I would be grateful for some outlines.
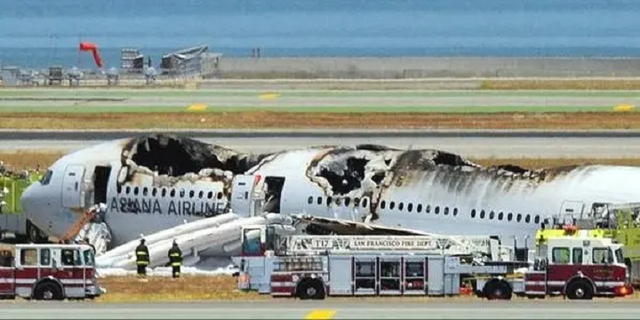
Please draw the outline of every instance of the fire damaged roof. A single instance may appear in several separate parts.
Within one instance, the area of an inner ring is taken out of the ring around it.
[[[261,155],[245,154],[217,145],[205,143],[194,139],[164,134],[152,134],[131,139],[123,147],[121,158],[123,166],[134,167],[138,170],[130,170],[128,176],[129,180],[135,171],[144,171],[172,177],[178,177],[190,174],[204,174],[231,175],[244,173],[269,154]]]
[[[441,165],[475,168],[481,167],[458,155],[442,151],[429,149],[421,150],[400,150],[377,145],[358,145],[354,147],[334,147],[314,158],[308,167],[306,173],[309,178],[325,188],[329,188],[334,195],[346,195],[357,189],[372,191],[383,186],[387,186],[395,174],[405,171],[417,171],[428,170],[436,166]]]

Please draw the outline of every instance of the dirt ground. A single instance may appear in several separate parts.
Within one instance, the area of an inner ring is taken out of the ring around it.
[[[82,114],[58,113],[3,113],[0,128],[7,129],[77,129],[168,128],[216,129],[229,128],[329,128],[448,128],[473,129],[640,129],[640,113],[633,112],[619,113],[599,112],[577,113],[472,113],[458,114],[419,113],[314,113],[280,112],[260,112],[169,113],[147,114],[143,115],[132,113]]]
[[[147,282],[140,282],[134,277],[108,277],[98,279],[99,284],[107,290],[108,293],[97,299],[98,301],[107,302],[150,301],[177,301],[200,300],[224,300],[255,299],[266,298],[269,296],[262,296],[252,292],[241,292],[237,290],[237,279],[230,276],[202,277],[187,276],[183,276],[182,278],[174,280],[166,277],[149,277]]]
[[[175,302],[194,300],[260,300],[273,299],[268,295],[261,295],[255,292],[242,292],[237,290],[237,278],[229,276],[203,277],[187,276],[175,281],[165,277],[150,277],[148,282],[140,282],[134,277],[110,277],[98,279],[100,286],[106,288],[108,292],[96,300],[100,302],[115,302],[158,301]],[[437,297],[417,296],[419,297],[359,297],[358,300],[380,300],[417,301],[432,302],[441,300],[467,302],[481,299],[473,296]],[[616,299],[615,301],[634,299],[640,299],[640,294],[636,293],[624,299]],[[332,297],[331,301],[343,301],[355,299],[347,297]],[[546,300],[554,300],[563,301],[562,297],[553,297]],[[517,297],[513,299],[526,299]]]

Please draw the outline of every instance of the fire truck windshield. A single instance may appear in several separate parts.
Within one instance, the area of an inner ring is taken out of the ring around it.
[[[615,250],[616,262],[619,263],[625,263],[625,262],[622,250],[623,249],[619,248]]]

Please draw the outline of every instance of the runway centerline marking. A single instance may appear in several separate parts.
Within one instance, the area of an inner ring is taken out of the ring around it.
[[[332,319],[336,312],[333,310],[313,310],[306,315],[305,319],[311,320],[328,319]]]

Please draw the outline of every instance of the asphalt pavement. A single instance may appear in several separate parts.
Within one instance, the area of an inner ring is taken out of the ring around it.
[[[26,302],[1,304],[0,319],[165,319],[543,319],[547,318],[564,319],[637,319],[640,314],[640,304],[633,300],[627,300],[622,302],[610,301],[544,301],[540,300],[491,302],[487,301],[469,302],[457,302],[435,299],[428,302],[405,302],[395,299],[387,302],[379,299],[366,302],[354,300],[311,302],[292,300],[275,299],[261,302],[235,302],[162,303],[114,304],[56,302],[50,303]]]

